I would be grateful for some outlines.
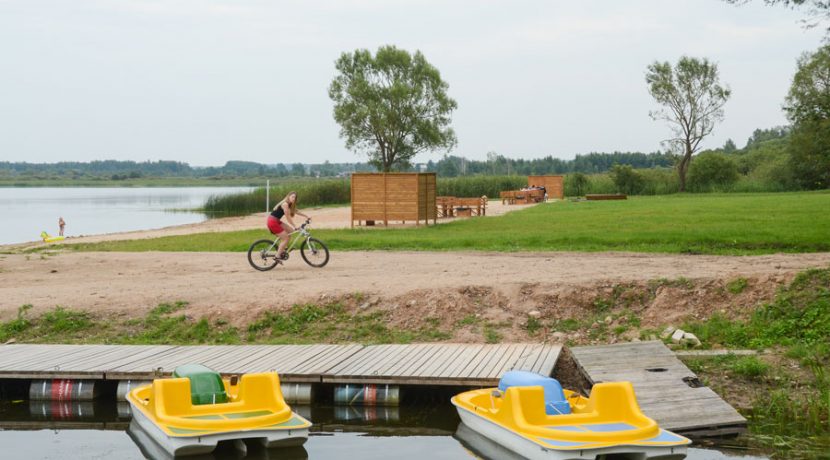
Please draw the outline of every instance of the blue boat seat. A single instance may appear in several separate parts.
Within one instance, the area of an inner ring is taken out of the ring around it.
[[[571,409],[570,405],[566,399],[561,385],[556,379],[527,371],[508,371],[502,377],[499,382],[498,389],[503,392],[512,387],[540,386],[544,389],[545,411],[547,415],[562,415],[571,413]]]

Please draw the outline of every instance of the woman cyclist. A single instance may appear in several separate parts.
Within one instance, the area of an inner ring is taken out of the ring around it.
[[[288,193],[285,198],[274,207],[267,220],[267,224],[268,228],[271,232],[279,237],[281,241],[278,248],[278,257],[282,259],[284,250],[289,242],[289,233],[295,231],[296,225],[293,220],[293,216],[298,215],[303,217],[310,221],[310,217],[296,210],[297,198],[297,193],[292,191]],[[287,223],[281,222],[284,216]]]

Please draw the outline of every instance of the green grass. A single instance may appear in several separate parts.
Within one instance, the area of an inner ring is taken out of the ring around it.
[[[34,318],[28,318],[29,304],[19,308],[17,318],[0,323],[0,344],[12,338],[19,342],[39,343],[171,344],[227,344],[250,343],[296,344],[301,343],[400,343],[441,341],[451,339],[453,327],[444,327],[439,317],[426,318],[421,326],[405,329],[394,327],[389,324],[392,317],[390,312],[349,313],[343,305],[336,302],[324,305],[308,304],[294,306],[287,312],[267,311],[241,330],[222,318],[191,318],[181,312],[187,306],[187,302],[162,303],[141,318],[119,320],[103,317],[94,317],[87,312],[57,307]]]
[[[685,325],[682,329],[694,332],[707,346],[721,345],[728,348],[753,348],[775,350],[797,363],[773,366],[755,356],[736,357],[732,356],[713,358],[708,363],[724,367],[737,377],[753,382],[762,381],[766,386],[757,396],[750,414],[750,431],[754,439],[764,445],[786,450],[808,448],[826,452],[830,447],[830,341],[830,269],[812,269],[798,274],[791,284],[780,290],[772,302],[759,308],[745,321],[728,319],[722,315]],[[700,360],[694,365],[701,369],[704,364]],[[793,368],[802,371],[793,377]]]
[[[830,191],[797,193],[682,195],[635,197],[627,201],[605,202],[568,202],[548,203],[497,217],[477,218],[421,228],[317,230],[313,233],[334,251],[351,250],[428,250],[439,251],[462,250],[499,251],[624,251],[706,254],[764,254],[780,252],[818,252],[830,249]],[[267,230],[257,230],[203,234],[68,246],[74,249],[92,251],[246,251],[253,240],[268,236]]]
[[[728,283],[726,287],[728,291],[732,293],[737,295],[744,291],[748,284],[748,279],[741,277],[733,280]]]

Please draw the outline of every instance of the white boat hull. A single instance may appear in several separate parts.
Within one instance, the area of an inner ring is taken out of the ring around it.
[[[473,431],[485,438],[529,460],[601,460],[603,455],[615,454],[615,459],[624,460],[680,460],[686,458],[686,446],[635,446],[623,445],[591,449],[550,449],[542,446],[520,435],[502,427],[461,407],[456,406],[462,422]]]
[[[271,429],[257,430],[249,430],[219,433],[206,435],[174,437],[168,435],[140,410],[133,408],[132,413],[133,421],[166,452],[172,457],[206,454],[214,450],[219,442],[226,441],[243,440],[247,442],[259,443],[265,448],[300,446],[306,442],[309,432],[308,428],[275,430]]]

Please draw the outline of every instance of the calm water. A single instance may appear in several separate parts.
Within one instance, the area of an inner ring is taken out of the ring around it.
[[[306,459],[379,460],[384,459],[417,460],[457,460],[481,458],[489,460],[505,460],[514,458],[501,453],[495,454],[487,442],[459,424],[457,416],[449,403],[429,406],[390,408],[370,408],[327,406],[296,407],[297,411],[315,423],[308,441],[303,448],[289,450],[253,451],[246,454],[225,445],[223,451],[207,457],[213,459],[235,459],[246,458],[294,460]],[[0,443],[3,447],[0,457],[12,459],[143,459],[149,448],[137,444],[128,433],[129,418],[128,407],[97,403],[66,405],[22,401],[16,404],[0,403]],[[718,460],[729,459],[760,460],[768,457],[735,454],[710,448],[694,448],[689,451],[688,460]]]
[[[115,188],[5,188],[0,188],[0,215],[3,223],[0,227],[0,244],[17,243],[38,240],[41,230],[53,235],[58,235],[58,218],[62,216],[66,222],[65,236],[75,236],[149,229],[175,225],[201,222],[207,218],[203,213],[170,211],[200,208],[209,196],[234,193],[251,189],[247,187],[186,187],[164,188],[160,187],[138,188],[127,187]]]

